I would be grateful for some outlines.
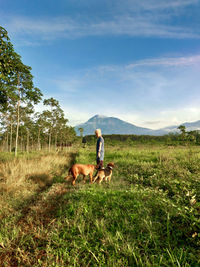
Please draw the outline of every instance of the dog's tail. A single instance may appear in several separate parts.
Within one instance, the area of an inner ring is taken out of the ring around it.
[[[64,178],[68,181],[72,173],[72,167],[71,167],[68,172],[68,175]]]

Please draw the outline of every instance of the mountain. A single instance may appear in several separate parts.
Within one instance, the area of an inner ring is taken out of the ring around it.
[[[80,136],[79,128],[83,128],[84,129],[83,134],[86,135],[93,135],[95,130],[95,129],[99,128],[103,131],[102,132],[103,135],[108,134],[125,134],[146,135],[157,135],[155,136],[164,135],[170,133],[177,133],[180,131],[177,129],[179,125],[176,125],[163,128],[156,130],[140,127],[137,126],[124,121],[114,117],[108,117],[100,115],[95,115],[95,116],[91,118],[86,122],[82,124],[75,126],[75,130],[78,136],[79,134]],[[200,130],[200,120],[198,121],[192,122],[188,122],[181,124],[185,126],[187,131],[198,130]]]
[[[83,128],[84,129],[83,134],[86,135],[93,135],[95,130],[95,129],[99,128],[101,129],[103,134],[126,134],[147,135],[154,135],[154,131],[150,129],[146,128],[139,127],[114,117],[108,117],[100,115],[95,115],[95,116],[91,118],[86,122],[82,124],[76,126],[75,129],[77,134],[80,135],[79,128]],[[160,134],[155,134],[158,135]]]
[[[188,122],[181,124],[184,125],[186,127],[187,131],[200,130],[200,120],[193,122]]]
[[[200,120],[193,122],[187,122],[180,124],[186,127],[186,131],[200,130]],[[176,133],[180,132],[177,128],[181,125],[173,125],[175,126],[171,126],[160,129],[163,133],[164,130],[165,134],[166,134],[170,132],[174,132],[174,133],[178,132]]]

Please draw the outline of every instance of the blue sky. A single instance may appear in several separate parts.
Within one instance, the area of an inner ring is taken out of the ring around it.
[[[170,125],[180,124],[187,121],[195,121],[200,119],[200,0],[77,0],[22,0],[18,1],[10,0],[0,0],[0,25],[6,28],[17,52],[21,55],[24,63],[32,67],[35,86],[39,87],[43,93],[45,98],[53,97],[57,99],[69,120],[69,124],[73,126],[86,121],[91,117],[98,114],[117,117],[139,126],[156,129]],[[43,106],[39,105],[36,109],[41,110]]]

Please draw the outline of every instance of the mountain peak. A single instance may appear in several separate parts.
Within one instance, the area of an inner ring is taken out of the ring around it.
[[[100,118],[107,118],[107,116],[99,114],[98,114],[93,117]]]
[[[91,121],[99,119],[104,119],[109,117],[106,116],[97,114],[97,115],[94,116],[87,121]]]
[[[79,127],[82,127],[84,130],[84,135],[87,135],[94,134],[95,129],[99,128],[101,129],[103,134],[140,134],[144,133],[149,134],[151,133],[151,130],[146,128],[138,127],[134,125],[121,120],[117,118],[104,116],[105,115],[100,115],[98,114],[89,119],[87,122],[82,124],[75,127],[77,134],[79,134],[78,131]]]

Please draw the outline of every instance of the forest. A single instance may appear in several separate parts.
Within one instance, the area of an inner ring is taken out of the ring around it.
[[[63,112],[58,101],[54,98],[42,99],[43,95],[41,90],[33,85],[33,76],[31,73],[31,67],[24,64],[23,63],[20,55],[16,53],[12,44],[9,38],[8,33],[3,27],[0,27],[0,128],[0,147],[1,151],[11,152],[15,152],[15,156],[20,151],[40,150],[44,148],[50,150],[54,148],[70,146],[75,139],[76,135],[73,128],[67,125],[68,121]],[[43,102],[43,112],[34,112],[34,106],[40,102]]]
[[[171,146],[176,146],[181,145],[185,146],[196,145],[200,145],[200,133],[198,130],[190,131],[186,131],[186,127],[182,125],[181,124],[178,128],[179,132],[177,133],[171,133],[164,135],[160,136],[144,135],[124,135],[118,134],[108,135],[104,135],[104,138],[107,144],[109,144],[113,146],[126,143],[127,144],[131,145],[140,144],[147,144],[152,145],[157,144]],[[96,141],[94,136],[92,135],[87,135],[89,136],[84,136],[82,139],[82,143],[85,144],[94,144]]]

